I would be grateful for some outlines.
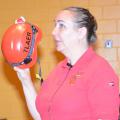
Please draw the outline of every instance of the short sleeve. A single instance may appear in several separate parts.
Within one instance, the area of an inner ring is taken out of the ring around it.
[[[107,66],[97,70],[92,77],[92,78],[89,85],[88,94],[88,99],[91,111],[92,119],[93,120],[118,120],[119,108],[119,91],[118,78],[112,69],[112,68]]]

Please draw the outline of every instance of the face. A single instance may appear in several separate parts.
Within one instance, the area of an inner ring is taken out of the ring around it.
[[[55,27],[52,34],[54,39],[55,39],[56,47],[56,49],[64,54],[66,54],[70,52],[70,49],[71,51],[74,47],[75,46],[78,44],[79,40],[79,33],[78,29],[76,25],[73,21],[73,15],[70,11],[64,10],[65,11],[61,11],[58,15],[55,20]]]

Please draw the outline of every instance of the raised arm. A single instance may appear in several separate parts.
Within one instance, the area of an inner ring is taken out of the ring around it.
[[[15,67],[14,68],[14,69],[17,73],[17,75],[19,79],[21,82],[23,89],[23,90],[25,97],[26,101],[29,111],[32,116],[34,120],[41,120],[41,118],[38,112],[37,111],[35,104],[36,95],[37,95],[35,88],[31,79],[30,70],[28,69],[22,69]]]

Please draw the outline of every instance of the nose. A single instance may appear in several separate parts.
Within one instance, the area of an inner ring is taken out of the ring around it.
[[[57,31],[56,27],[55,27],[52,32],[52,34],[54,37],[57,33]]]

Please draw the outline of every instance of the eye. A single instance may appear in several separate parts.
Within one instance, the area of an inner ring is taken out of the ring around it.
[[[59,23],[59,28],[63,29],[63,28],[67,27],[62,23]]]
[[[55,23],[55,27],[59,29],[60,30],[62,30],[66,28],[66,24],[62,21],[58,21],[56,22]]]

